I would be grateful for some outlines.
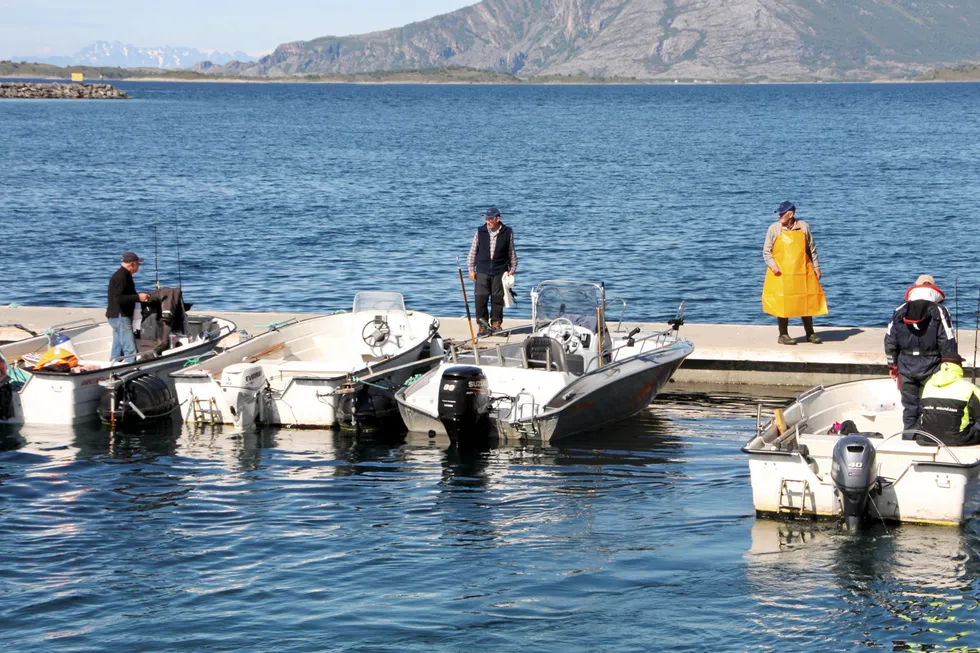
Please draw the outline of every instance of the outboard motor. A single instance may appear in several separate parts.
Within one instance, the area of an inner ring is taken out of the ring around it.
[[[875,482],[874,474],[875,450],[870,440],[859,433],[840,437],[833,451],[831,477],[840,499],[846,528],[854,532],[860,524],[866,512],[868,499]]]
[[[438,415],[448,434],[453,439],[468,436],[472,437],[478,434],[480,429],[485,428],[489,409],[489,385],[485,375],[479,367],[461,365],[448,368],[443,372],[438,397]]]
[[[7,362],[0,353],[0,420],[5,420],[14,417],[14,413],[13,390],[9,381]]]
[[[243,362],[229,365],[222,370],[220,385],[224,400],[235,420],[236,425],[242,427],[251,426],[262,419],[261,408],[262,391],[266,385],[266,378],[261,366],[256,364]]]
[[[375,433],[380,431],[403,432],[405,427],[399,415],[394,395],[399,386],[384,380],[372,384],[348,382],[338,389],[338,399],[336,417],[340,430],[352,433]]]
[[[166,381],[154,375],[136,370],[121,377],[112,376],[109,380],[101,383],[106,389],[101,398],[98,413],[103,422],[115,425],[128,425],[141,424],[158,420],[168,419],[177,409],[177,401]]]

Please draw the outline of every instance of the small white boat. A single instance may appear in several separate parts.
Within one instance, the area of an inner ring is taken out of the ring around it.
[[[489,349],[451,347],[448,359],[410,386],[400,389],[395,396],[402,418],[409,430],[463,438],[532,439],[546,443],[628,418],[645,409],[693,349],[692,343],[676,336],[683,317],[679,316],[672,329],[657,333],[611,332],[605,322],[605,288],[594,283],[558,280],[542,282],[532,293],[532,325],[523,341],[497,345]]]
[[[6,390],[0,390],[0,423],[69,425],[92,418],[97,414],[100,400],[106,389],[101,383],[109,381],[110,375],[123,376],[138,371],[166,380],[170,372],[182,366],[190,359],[206,356],[212,352],[220,339],[235,331],[235,324],[229,320],[205,315],[187,315],[186,331],[174,334],[164,351],[143,350],[137,354],[135,362],[128,363],[120,360],[110,360],[112,332],[108,322],[98,323],[90,319],[55,327],[43,335],[24,339],[0,346],[0,355],[17,375],[16,381],[9,375],[3,379]],[[69,371],[33,370],[33,365],[24,360],[49,349],[55,336],[66,336],[78,359],[78,365]]]
[[[980,473],[980,446],[948,447],[923,431],[903,432],[902,407],[896,383],[888,377],[816,387],[800,395],[788,408],[765,424],[757,423],[757,434],[741,449],[748,456],[754,505],[757,513],[788,517],[823,517],[844,519],[849,528],[855,528],[865,518],[905,522],[953,525],[963,522],[966,493]]]
[[[261,424],[300,427],[332,427],[337,423],[338,389],[350,381],[369,376],[375,381],[390,375],[390,381],[401,383],[417,372],[417,367],[424,366],[423,372],[442,358],[443,352],[437,319],[426,313],[406,310],[402,295],[395,292],[359,292],[354,299],[352,312],[291,321],[275,326],[265,333],[230,347],[213,358],[171,374],[184,421],[205,424],[231,424],[238,428]]]

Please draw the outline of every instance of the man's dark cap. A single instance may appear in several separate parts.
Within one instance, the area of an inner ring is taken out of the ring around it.
[[[942,356],[941,359],[942,362],[949,362],[954,363],[958,365],[962,365],[965,361],[965,359],[957,353],[947,353]]]
[[[145,259],[138,257],[133,251],[128,251],[123,254],[121,258],[122,262],[126,263],[137,262],[143,262]]]
[[[775,212],[780,216],[784,214],[789,211],[796,209],[795,205],[789,201],[783,201],[779,206]]]
[[[484,212],[484,217],[488,219],[491,218],[500,217],[500,211],[495,207],[491,207]]]

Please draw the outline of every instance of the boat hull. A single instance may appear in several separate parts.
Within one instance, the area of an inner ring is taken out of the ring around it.
[[[542,410],[535,410],[535,403],[498,403],[498,407],[489,413],[489,436],[498,440],[531,440],[546,444],[581,433],[598,430],[604,426],[629,418],[646,409],[694,348],[688,341],[679,340],[666,347],[614,362],[576,378],[559,390]],[[395,394],[400,413],[409,431],[448,435],[434,408],[428,409],[411,402],[403,390]],[[494,374],[489,374],[491,395],[503,393],[494,386]],[[437,370],[427,381],[436,384],[441,377]],[[550,371],[537,374],[556,374]]]
[[[980,476],[980,447],[948,447],[901,438],[901,404],[894,382],[888,379],[875,379],[815,388],[802,395],[784,411],[786,426],[781,443],[774,420],[742,448],[748,459],[754,507],[758,515],[788,518],[841,518],[841,501],[831,479],[833,449],[841,435],[829,432],[832,424],[851,419],[875,448],[875,477],[879,480],[877,488],[870,493],[870,517],[887,521],[928,524],[957,525],[963,521],[966,498]]]
[[[22,387],[13,393],[14,416],[0,423],[15,424],[71,425],[97,418],[99,403],[106,388],[99,384],[109,379],[111,374],[119,376],[137,371],[154,375],[164,380],[173,392],[175,388],[169,378],[170,373],[182,367],[188,359],[205,356],[211,353],[217,343],[216,339],[188,347],[180,356],[169,356],[148,362],[117,366],[78,374],[35,372]]]
[[[175,376],[177,396],[184,422],[206,425],[227,424],[239,429],[249,428],[257,424],[303,428],[330,428],[337,425],[338,391],[351,377],[359,378],[371,375],[376,380],[383,379],[400,385],[415,372],[412,363],[426,358],[431,345],[427,338],[376,364],[343,374],[298,373],[284,380],[282,387],[273,391],[269,387],[247,388],[224,385],[210,374],[196,374],[192,371],[183,371]],[[236,353],[237,359],[247,357],[250,351],[260,352],[267,344],[282,338],[274,333],[260,335],[249,343],[249,350]]]

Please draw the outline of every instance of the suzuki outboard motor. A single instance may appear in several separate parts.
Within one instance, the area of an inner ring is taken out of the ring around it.
[[[479,435],[481,429],[486,427],[489,408],[489,386],[485,375],[479,367],[461,365],[448,368],[443,372],[438,397],[438,415],[450,438],[473,437]]]
[[[858,433],[841,437],[835,446],[833,453],[831,474],[833,482],[841,501],[842,513],[847,529],[853,531],[858,528],[867,510],[867,503],[871,490],[875,483],[874,469],[875,457],[875,449],[868,438]]]
[[[101,383],[107,388],[101,397],[98,412],[103,422],[115,425],[131,425],[169,418],[176,411],[177,401],[167,382],[154,375],[137,370],[119,378],[113,377]]]

